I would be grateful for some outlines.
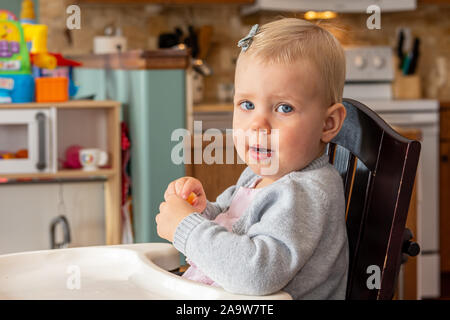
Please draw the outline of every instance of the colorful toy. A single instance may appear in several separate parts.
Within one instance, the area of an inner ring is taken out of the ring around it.
[[[67,148],[65,152],[66,159],[64,161],[63,159],[62,168],[80,169],[82,166],[79,159],[79,153],[82,148],[81,146],[77,145],[72,145]]]
[[[33,65],[33,74],[34,78],[47,77],[67,77],[69,82],[68,89],[68,96],[70,97],[75,95],[78,89],[78,87],[74,85],[72,74],[72,68],[75,66],[80,66],[81,64],[75,61],[69,59],[65,59],[60,53],[52,53],[47,51],[47,31],[48,29],[46,25],[30,24],[23,24],[25,38],[30,52],[31,61]]]
[[[47,52],[47,25],[35,24],[35,16],[32,0],[23,0],[22,4],[21,19],[22,24],[17,21],[17,17],[9,11],[0,9],[0,103],[23,103],[35,101],[35,94],[37,102],[56,102],[65,101],[76,94],[78,87],[74,84],[72,75],[73,67],[82,65],[75,61],[65,59],[61,54]]]
[[[21,23],[35,23],[35,18],[34,5],[32,1],[30,0],[23,0],[22,4],[21,9],[20,19]]]
[[[24,158],[28,158],[28,150],[26,149],[20,149],[22,150],[18,150],[15,155],[16,158],[20,159]]]
[[[18,22],[11,20],[0,20],[0,103],[21,102],[32,102],[34,99],[34,80],[31,74],[30,60],[29,55],[25,41],[22,27]]]
[[[34,89],[35,85],[34,78],[30,75],[0,75],[0,103],[25,103],[34,101]]]
[[[51,69],[53,69],[57,67],[57,61],[55,57],[50,54],[46,53],[41,53],[37,54],[32,54],[30,55],[32,64],[40,68]]]
[[[10,11],[6,10],[0,9],[0,20],[11,20],[16,21],[18,20],[15,14]]]
[[[36,93],[36,102],[62,102],[68,100],[68,78],[64,77],[42,77],[35,79]]]
[[[2,155],[2,158],[6,160],[9,159],[14,159],[15,157],[16,156],[12,153],[6,153]]]
[[[14,153],[15,152],[12,152],[0,151],[0,159],[8,160],[9,159],[21,159],[28,158],[28,150],[26,149],[21,149]]]
[[[82,64],[76,61],[64,58],[61,54],[57,53],[53,53],[49,52],[49,54],[55,57],[57,62],[57,67],[54,69],[40,69],[40,76],[53,77],[67,77],[69,80],[69,97],[75,96],[78,90],[78,86],[76,86],[73,80],[73,67],[80,66]]]
[[[25,41],[23,30],[19,22],[8,20],[0,20],[0,74],[30,74],[31,72],[29,55]]]
[[[56,58],[52,55],[48,53],[47,48],[47,34],[48,28],[46,25],[36,24],[32,24],[24,23],[23,25],[25,40],[27,44],[29,51],[31,55],[32,63],[40,68],[52,69],[57,66],[57,62]]]

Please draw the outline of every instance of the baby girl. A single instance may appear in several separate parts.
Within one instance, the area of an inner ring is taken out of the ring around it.
[[[282,290],[288,293],[295,299],[345,299],[349,253],[345,219],[345,204],[342,180],[337,170],[329,163],[326,151],[327,144],[339,133],[346,115],[345,107],[341,104],[345,73],[345,58],[342,47],[332,34],[317,25],[296,18],[285,18],[261,26],[255,25],[247,37],[238,42],[241,50],[236,66],[233,123],[233,138],[238,155],[248,165],[234,185],[228,188],[213,202],[208,201],[200,181],[191,177],[183,177],[170,183],[164,195],[165,199],[156,218],[158,235],[172,242],[179,251],[186,255],[191,266],[182,277],[220,287],[230,292],[251,295],[266,295]],[[192,191],[197,195],[191,206],[186,200]],[[267,170],[275,164],[276,170]]]

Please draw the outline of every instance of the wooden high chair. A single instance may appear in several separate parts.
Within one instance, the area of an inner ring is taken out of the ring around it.
[[[415,256],[421,251],[417,243],[411,242],[412,234],[405,226],[421,148],[420,142],[402,137],[373,111],[358,101],[344,98],[343,103],[348,113],[340,132],[328,145],[327,151],[331,162],[343,177],[345,194],[347,230],[349,240],[350,258],[346,299],[377,299],[381,300],[393,298],[399,271],[405,256]],[[380,285],[374,287],[371,276],[376,276],[376,267],[379,267]]]

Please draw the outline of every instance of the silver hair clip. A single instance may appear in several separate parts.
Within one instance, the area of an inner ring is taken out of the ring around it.
[[[252,41],[258,30],[259,26],[258,24],[254,24],[247,36],[238,41],[238,47],[241,47],[241,52],[245,52],[249,47]]]

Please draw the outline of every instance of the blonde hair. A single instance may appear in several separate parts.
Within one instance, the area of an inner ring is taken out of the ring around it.
[[[293,18],[285,18],[262,25],[259,29],[252,41],[247,51],[240,54],[251,55],[261,59],[266,63],[273,63],[290,64],[295,62],[300,59],[305,59],[311,61],[315,66],[319,73],[320,79],[324,86],[325,98],[329,106],[342,101],[342,96],[345,79],[345,54],[338,40],[328,31],[317,25],[301,19]]]

